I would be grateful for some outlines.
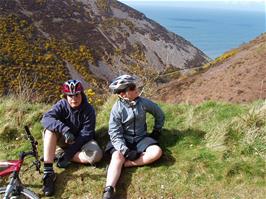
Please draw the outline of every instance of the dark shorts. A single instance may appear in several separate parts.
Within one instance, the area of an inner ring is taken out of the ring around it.
[[[130,143],[126,142],[126,146],[130,149],[132,150],[136,150],[139,153],[145,152],[148,147],[152,145],[158,145],[158,142],[154,139],[150,137],[146,137],[144,138],[138,142],[132,143]],[[116,151],[116,150],[112,144],[110,140],[106,146],[105,153],[109,153],[111,154]]]

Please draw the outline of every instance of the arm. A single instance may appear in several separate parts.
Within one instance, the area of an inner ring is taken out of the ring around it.
[[[153,129],[158,131],[161,130],[164,124],[165,118],[165,116],[163,112],[159,106],[155,103],[147,99],[142,98],[143,102],[145,106],[145,108],[147,112],[153,115],[154,119],[154,125]]]
[[[75,139],[75,143],[71,144],[65,151],[65,158],[69,160],[76,154],[85,143],[95,138],[95,130],[96,116],[95,111],[92,106],[90,106],[86,116],[85,115],[85,120],[82,125],[82,129],[81,129],[79,134],[77,138]]]
[[[70,128],[61,121],[63,117],[64,113],[63,102],[64,104],[63,100],[61,100],[55,104],[49,111],[44,114],[42,119],[41,122],[44,128],[54,132],[64,133],[70,130]]]
[[[125,153],[128,149],[125,143],[124,135],[123,134],[124,130],[123,130],[121,118],[119,114],[116,109],[116,106],[114,105],[110,115],[109,126],[109,131],[110,139],[113,145],[116,150],[121,152],[124,156]]]

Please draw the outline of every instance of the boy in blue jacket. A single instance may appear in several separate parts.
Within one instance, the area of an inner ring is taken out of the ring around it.
[[[43,116],[41,122],[44,128],[44,166],[43,191],[45,196],[51,196],[54,192],[54,184],[56,176],[53,169],[53,163],[55,158],[56,148],[57,144],[61,149],[61,153],[58,155],[57,166],[61,168],[67,167],[71,161],[79,163],[88,163],[93,164],[101,160],[102,156],[102,151],[95,140],[95,127],[96,117],[94,108],[89,104],[85,95],[83,87],[80,81],[76,80],[69,80],[63,84],[62,89],[64,96],[64,98],[59,101],[47,112]]]

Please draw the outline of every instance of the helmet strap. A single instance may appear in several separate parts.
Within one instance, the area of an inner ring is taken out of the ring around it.
[[[125,98],[120,95],[117,96],[123,101],[127,103],[132,107],[136,105],[136,101],[132,100],[134,101],[132,101],[127,98]]]

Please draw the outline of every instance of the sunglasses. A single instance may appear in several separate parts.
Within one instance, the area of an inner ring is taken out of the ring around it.
[[[67,96],[71,98],[76,97],[77,97],[81,94],[79,93],[75,94],[68,94]]]
[[[126,91],[132,91],[136,90],[136,85],[129,85],[126,89]]]

